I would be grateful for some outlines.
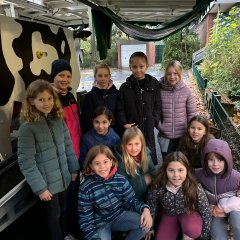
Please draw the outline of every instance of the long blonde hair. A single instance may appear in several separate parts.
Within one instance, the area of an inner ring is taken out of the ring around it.
[[[123,161],[125,165],[126,172],[132,176],[136,176],[137,172],[137,166],[133,157],[127,152],[126,147],[126,146],[129,142],[130,141],[136,137],[139,136],[140,140],[142,144],[141,155],[141,166],[143,170],[143,172],[147,172],[148,168],[147,153],[146,144],[144,136],[140,129],[138,127],[134,126],[125,130],[124,135],[123,133],[121,148],[122,146]]]
[[[41,113],[37,110],[35,106],[31,104],[33,100],[37,97],[38,94],[43,92],[46,91],[51,95],[52,95],[54,103],[51,113],[54,117],[58,118],[62,118],[63,116],[63,112],[62,107],[57,94],[52,87],[50,83],[44,80],[39,79],[32,82],[28,87],[26,93],[25,99],[23,104],[22,113],[22,119],[27,122],[34,122],[39,121],[41,117]]]

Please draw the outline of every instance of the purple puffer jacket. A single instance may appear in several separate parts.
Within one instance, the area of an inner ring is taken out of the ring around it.
[[[195,175],[197,179],[204,189],[208,198],[210,204],[217,205],[220,199],[227,197],[236,196],[237,192],[240,188],[240,173],[233,169],[233,161],[231,151],[227,142],[219,139],[210,139],[206,145],[203,151],[202,160],[202,164],[203,168],[197,169],[195,171]],[[211,152],[217,153],[226,159],[227,165],[226,171],[216,175],[211,172],[207,165],[204,161],[206,155]]]
[[[164,79],[160,79],[160,90],[162,105],[162,117],[159,123],[158,127],[160,135],[164,137],[169,139],[173,139],[182,137],[187,126],[187,122],[196,114],[196,99],[190,88],[181,80],[173,87],[167,84],[167,83]]]

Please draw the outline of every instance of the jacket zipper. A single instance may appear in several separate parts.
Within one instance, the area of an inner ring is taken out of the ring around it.
[[[50,124],[49,120],[45,117],[45,119],[47,123],[49,129],[52,136],[53,141],[56,149],[57,158],[59,167],[63,181],[64,187],[66,188],[65,180],[64,177],[61,166],[60,161],[60,157],[58,156],[60,156],[57,146],[53,130],[50,125]]]

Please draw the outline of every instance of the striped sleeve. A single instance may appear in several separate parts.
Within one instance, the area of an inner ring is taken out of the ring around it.
[[[84,235],[84,239],[89,240],[101,240],[98,235],[97,228],[95,227],[94,220],[94,211],[93,206],[88,194],[83,190],[80,187],[78,199],[80,199],[78,201],[79,221],[80,229],[82,230]]]

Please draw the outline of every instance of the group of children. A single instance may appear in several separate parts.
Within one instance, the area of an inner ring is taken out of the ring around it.
[[[18,160],[20,168],[33,191],[46,205],[50,233],[53,240],[74,239],[69,233],[74,234],[80,227],[86,240],[95,239],[110,240],[112,231],[128,232],[126,239],[150,239],[154,233],[155,239],[173,240],[182,235],[182,239],[227,239],[226,219],[228,219],[233,231],[234,239],[240,239],[240,227],[238,223],[240,219],[240,173],[232,169],[233,162],[230,148],[225,141],[216,139],[211,135],[208,120],[196,113],[196,101],[192,92],[182,80],[182,67],[179,61],[171,61],[167,66],[164,77],[159,81],[146,73],[148,66],[146,54],[136,51],[130,58],[129,65],[132,74],[117,91],[111,79],[110,70],[106,64],[95,67],[93,89],[86,95],[80,115],[76,100],[70,91],[72,69],[67,61],[61,59],[53,61],[51,75],[52,83],[42,80],[36,80],[29,85],[23,107],[22,116],[23,122],[19,128],[18,149]],[[154,128],[159,129],[158,140],[160,145],[161,153],[156,152]],[[164,161],[159,170],[157,166],[157,154],[162,154]]]

